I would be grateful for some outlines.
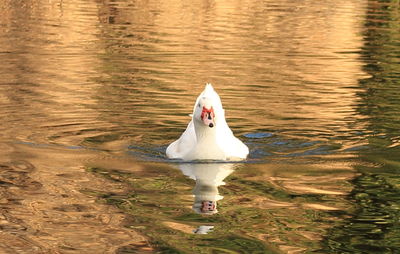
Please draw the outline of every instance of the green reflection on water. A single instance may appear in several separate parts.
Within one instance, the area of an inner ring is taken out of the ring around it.
[[[211,216],[207,216],[196,213],[192,210],[193,197],[189,197],[194,185],[193,181],[186,177],[179,171],[163,164],[150,164],[153,173],[138,174],[103,168],[89,168],[88,171],[116,182],[120,182],[129,186],[129,191],[125,193],[112,193],[105,191],[101,193],[95,193],[85,189],[85,193],[96,196],[105,202],[116,206],[130,216],[125,225],[139,231],[150,239],[152,245],[163,253],[281,253],[282,246],[287,246],[287,250],[294,250],[299,251],[320,249],[319,239],[326,233],[326,229],[343,213],[338,210],[324,211],[307,207],[306,203],[331,205],[343,202],[340,197],[317,194],[297,194],[284,191],[280,188],[261,181],[247,180],[246,174],[255,175],[262,175],[262,169],[252,169],[246,165],[243,169],[239,169],[226,179],[227,185],[219,185],[219,192],[226,197],[218,202],[221,208],[219,212]],[[201,226],[214,226],[214,230],[201,236],[192,232]],[[331,183],[337,186],[338,182],[334,181]],[[309,171],[306,175],[312,175]],[[316,175],[322,174],[316,171]]]
[[[400,166],[399,157],[400,151],[399,147],[400,141],[400,95],[399,91],[400,81],[400,74],[399,55],[400,49],[399,1],[378,0],[380,1],[369,1],[369,7],[365,27],[365,46],[362,52],[363,57],[366,62],[365,71],[372,76],[367,79],[360,80],[360,86],[364,88],[365,92],[359,94],[362,100],[358,111],[366,116],[367,128],[374,134],[368,137],[370,150],[360,152],[360,158],[371,163],[376,167],[357,166],[356,168],[362,174],[352,181],[354,188],[348,198],[354,203],[354,209],[350,217],[331,229],[324,242],[325,246],[324,251],[331,253],[397,253],[400,249]]]
[[[108,203],[116,206],[128,214],[132,215],[126,225],[141,232],[150,238],[152,244],[163,253],[273,253],[277,253],[272,247],[268,246],[262,241],[242,235],[240,231],[247,229],[242,225],[252,226],[255,222],[267,218],[271,214],[262,212],[258,209],[243,208],[239,210],[229,212],[223,215],[205,216],[194,213],[190,207],[182,205],[189,202],[184,201],[185,195],[177,195],[183,191],[190,192],[191,181],[181,175],[176,171],[167,168],[159,167],[157,176],[138,176],[131,173],[101,168],[88,168],[88,171],[113,181],[128,183],[132,191],[124,194],[108,193],[109,192],[98,193],[88,190],[82,190],[86,194],[96,196]],[[173,228],[164,223],[170,221],[189,226],[191,230],[201,225],[218,224],[218,228],[214,232],[207,235],[196,235],[191,232],[184,232]]]

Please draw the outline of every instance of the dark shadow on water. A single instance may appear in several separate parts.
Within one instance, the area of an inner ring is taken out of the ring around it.
[[[250,152],[246,160],[237,162],[238,163],[263,163],[271,158],[276,159],[282,159],[295,157],[315,156],[333,154],[343,150],[340,144],[331,144],[321,141],[315,141],[299,139],[291,139],[283,137],[270,133],[261,133],[250,133],[243,135],[242,139],[249,148]],[[139,159],[146,161],[173,163],[186,163],[178,159],[170,159],[166,157],[165,152],[168,145],[160,146],[144,145],[142,146],[133,144],[128,146],[128,153]],[[364,146],[360,147],[354,147],[344,150],[344,152],[351,152],[367,148]],[[226,163],[222,161],[196,161],[193,163]]]

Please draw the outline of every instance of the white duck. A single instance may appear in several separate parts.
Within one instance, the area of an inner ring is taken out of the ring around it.
[[[192,118],[184,132],[179,139],[170,144],[165,152],[169,158],[174,158],[186,160],[241,160],[246,158],[249,152],[248,147],[242,142],[234,136],[225,119],[225,113],[219,95],[216,93],[211,84],[207,84],[204,90],[198,97],[194,106]]]
[[[196,181],[194,189],[193,188],[194,200],[193,209],[196,213],[209,215],[214,214],[218,212],[217,207],[217,201],[218,201],[224,198],[219,194],[218,187],[225,184],[224,179],[234,171],[234,169],[240,164],[226,163],[182,163],[178,165],[178,166],[184,175],[185,175]]]

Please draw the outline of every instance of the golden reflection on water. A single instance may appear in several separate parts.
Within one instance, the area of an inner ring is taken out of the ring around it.
[[[147,246],[145,238],[133,230],[123,227],[126,216],[111,206],[97,202],[91,193],[101,192],[105,189],[111,189],[117,192],[127,191],[125,186],[98,178],[87,172],[84,165],[95,159],[97,164],[102,160],[97,153],[79,150],[67,150],[54,147],[38,147],[23,145],[8,145],[2,148],[0,178],[2,182],[1,187],[1,212],[0,217],[1,233],[0,248],[8,253],[97,253],[100,249],[104,253],[114,253],[122,246],[133,244]],[[108,163],[114,160],[108,158]],[[135,164],[131,160],[130,165]],[[112,163],[117,167],[118,163]]]
[[[93,98],[93,94],[96,88],[96,84],[90,81],[92,75],[97,75],[95,68],[98,57],[92,52],[96,45],[96,27],[97,21],[95,3],[88,3],[83,7],[81,1],[73,1],[68,3],[52,1],[46,4],[42,1],[27,1],[26,4],[21,5],[14,1],[6,1],[4,12],[10,16],[5,25],[7,29],[1,29],[1,38],[7,38],[0,41],[3,51],[3,63],[8,64],[6,74],[1,79],[9,85],[4,88],[4,92],[9,99],[9,103],[15,107],[14,112],[8,113],[9,121],[16,124],[17,131],[8,127],[7,136],[13,136],[17,134],[17,139],[28,140],[41,140],[51,138],[53,134],[59,136],[61,125],[63,133],[75,133],[83,130],[82,125],[96,126],[98,113],[88,106],[97,102]],[[71,144],[79,142],[71,136],[64,135],[57,141],[60,143]],[[83,12],[83,8],[93,11],[88,13]]]
[[[256,1],[224,2],[200,2],[196,5],[189,5],[176,1],[161,2],[157,5],[147,1],[139,1],[131,5],[127,3],[101,4],[101,21],[111,23],[102,27],[105,38],[109,38],[105,51],[112,56],[115,66],[110,75],[118,75],[122,72],[131,72],[130,81],[140,85],[142,97],[149,99],[141,104],[146,111],[153,111],[152,96],[157,96],[157,102],[171,110],[182,128],[187,120],[184,116],[190,112],[194,97],[202,88],[203,83],[212,82],[222,97],[233,126],[239,130],[244,125],[248,130],[256,127],[273,128],[301,135],[316,135],[327,137],[365,128],[356,121],[361,117],[354,113],[359,102],[356,94],[359,90],[357,80],[365,75],[361,68],[359,49],[362,45],[361,20],[365,6],[363,1],[341,1],[322,6],[308,1],[276,3],[268,1],[260,3]],[[157,111],[162,124],[171,119],[168,111]],[[166,112],[168,119],[163,119]]]
[[[142,233],[126,227],[126,215],[113,206],[101,203],[97,192],[126,193],[134,180],[128,178],[115,181],[97,176],[86,171],[92,166],[137,174],[150,170],[151,165],[137,161],[125,153],[127,144],[141,147],[165,145],[178,136],[188,121],[193,102],[205,82],[212,82],[221,96],[234,133],[273,132],[291,137],[328,141],[335,138],[342,149],[365,143],[352,132],[365,130],[356,109],[359,103],[358,79],[365,76],[359,58],[362,45],[361,26],[366,2],[338,0],[333,3],[321,3],[313,1],[194,1],[81,1],[32,0],[23,2],[7,0],[0,3],[0,113],[2,120],[0,139],[2,151],[1,160],[1,209],[0,225],[2,230],[0,246],[17,252],[48,251],[67,253],[95,253],[99,248],[110,254],[127,245],[141,246],[143,251],[152,251]],[[301,219],[312,211],[346,210],[351,206],[342,198],[352,190],[348,181],[356,175],[351,164],[352,156],[338,155],[344,162],[329,160],[316,164],[294,162],[282,165],[278,163],[247,165],[233,174],[229,168],[212,187],[214,199],[220,203],[219,213],[223,216],[243,207],[262,209],[282,218],[288,225],[280,227],[272,219],[253,225],[256,230],[248,232],[246,237],[254,237],[268,243],[273,243],[286,253],[302,252],[322,238],[329,226],[326,222],[314,222],[310,217],[302,224]],[[159,224],[189,234],[197,227],[164,217]],[[196,197],[189,197],[191,188],[198,190],[193,182],[183,186],[178,195],[185,207],[192,207]],[[253,183],[261,185],[250,192],[236,193],[235,189]],[[327,200],[306,200],[302,195],[323,195]],[[264,183],[273,194],[262,190]],[[221,189],[229,194],[222,200]],[[279,209],[287,209],[286,218]],[[315,233],[307,227],[318,227]],[[260,229],[271,228],[268,233]],[[289,195],[297,195],[294,201]]]
[[[184,127],[194,99],[205,82],[213,82],[223,101],[232,126],[242,133],[260,128],[275,129],[297,135],[313,135],[321,138],[363,129],[356,120],[361,117],[354,112],[358,104],[357,94],[357,80],[363,75],[357,51],[362,44],[360,21],[364,7],[363,1],[319,5],[304,1],[300,3],[285,2],[277,4],[265,0],[262,8],[255,8],[261,4],[257,1],[235,2],[199,2],[193,5],[183,4],[179,1],[167,2],[137,1],[115,2],[82,2],[77,0],[70,2],[51,1],[38,10],[39,0],[21,7],[10,1],[5,4],[5,22],[9,28],[2,31],[3,37],[16,38],[4,45],[7,52],[4,64],[11,64],[4,79],[11,83],[24,84],[24,93],[6,87],[6,97],[28,101],[20,111],[26,112],[26,116],[14,114],[11,120],[22,124],[18,139],[50,139],[54,142],[67,144],[80,142],[85,138],[107,134],[109,130],[131,125],[132,120],[136,120],[135,128],[130,129],[130,135],[140,136],[140,129],[149,125],[157,131],[159,127],[165,128]],[[46,131],[46,136],[33,137],[30,133],[23,134],[25,126]],[[20,9],[25,13],[11,22],[8,18]],[[19,31],[25,27],[28,31]]]

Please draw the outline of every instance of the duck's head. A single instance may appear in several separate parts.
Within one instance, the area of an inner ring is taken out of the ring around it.
[[[216,127],[216,118],[220,117],[222,111],[223,113],[222,104],[219,95],[216,93],[211,84],[207,84],[203,92],[198,97],[194,106],[193,117],[197,122],[201,123],[210,128]]]
[[[217,206],[217,201],[213,200],[198,200],[200,201],[195,202],[192,208],[193,208],[194,211],[199,214],[210,215],[218,213]]]

